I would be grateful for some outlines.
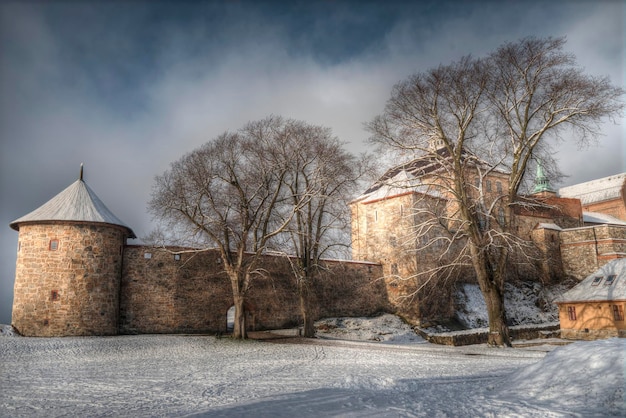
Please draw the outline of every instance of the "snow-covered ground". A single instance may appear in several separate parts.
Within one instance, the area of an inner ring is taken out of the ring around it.
[[[313,340],[286,339],[279,343],[222,339],[206,336],[145,335],[141,336],[44,338],[0,337],[0,417],[101,416],[220,416],[229,417],[408,416],[441,417],[474,416],[534,416],[541,417],[626,415],[624,393],[626,340],[614,339],[592,342],[579,342],[563,347],[542,346],[524,349],[490,349],[482,345],[462,347],[435,346],[409,334],[401,323],[386,316],[370,320],[342,320],[341,332],[327,332],[326,337],[343,337],[351,341],[324,338]],[[385,330],[374,336],[363,331],[373,324]],[[387,343],[372,342],[376,337]]]

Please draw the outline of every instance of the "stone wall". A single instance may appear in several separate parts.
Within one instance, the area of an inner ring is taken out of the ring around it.
[[[122,251],[127,233],[124,228],[100,224],[21,224],[19,231],[12,323],[19,333],[26,336],[84,335],[116,335],[119,307],[119,287],[122,263]]]
[[[613,225],[597,225],[599,226],[577,228],[565,230],[560,233],[561,255],[565,274],[579,280],[583,279],[612,259],[626,257],[626,227]]]
[[[428,271],[443,261],[439,259],[445,246],[438,242],[416,252],[416,225],[420,223],[420,214],[415,211],[415,207],[427,206],[435,212],[447,210],[447,200],[434,198],[416,193],[404,193],[388,198],[364,202],[356,202],[351,205],[353,258],[375,261],[382,264],[383,274],[389,301],[396,313],[413,325],[424,325],[430,321],[448,318],[454,314],[452,299],[452,285],[455,280],[442,273],[439,277],[431,278],[419,273]],[[433,228],[429,231],[434,235],[444,233]]]
[[[125,248],[120,305],[120,334],[143,333],[217,333],[226,331],[228,310],[233,304],[231,284],[222,268],[218,253],[214,250],[197,252],[175,247],[164,249],[139,246],[129,246]],[[332,261],[327,261],[325,270],[314,282],[311,304],[313,318],[319,318],[330,316],[367,316],[390,310],[379,264]],[[248,296],[246,306],[249,330],[277,329],[299,325],[301,320],[296,284],[287,259],[279,256],[265,256],[259,264],[264,274],[255,278]]]

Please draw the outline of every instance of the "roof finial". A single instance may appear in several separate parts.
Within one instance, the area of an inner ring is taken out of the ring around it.
[[[83,163],[81,163],[80,166],[80,173],[79,180],[82,181],[83,181]]]

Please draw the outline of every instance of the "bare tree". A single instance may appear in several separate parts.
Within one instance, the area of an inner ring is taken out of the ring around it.
[[[357,183],[366,166],[367,156],[358,159],[344,149],[342,144],[331,132],[329,128],[311,125],[297,121],[288,121],[290,136],[288,144],[283,150],[290,161],[290,171],[284,178],[289,199],[283,212],[291,220],[277,241],[279,251],[288,251],[295,257],[289,257],[297,284],[301,313],[304,322],[304,337],[314,337],[314,317],[310,313],[310,292],[313,280],[323,267],[320,260],[346,249],[349,245],[349,233],[350,221],[347,203],[357,187]]]
[[[286,198],[284,181],[290,167],[287,163],[289,155],[282,152],[289,134],[282,119],[277,117],[270,117],[257,122],[251,122],[235,133],[225,133],[174,162],[164,174],[156,177],[149,209],[155,217],[163,222],[168,230],[192,239],[201,248],[218,248],[224,269],[231,283],[235,310],[235,321],[233,333],[234,338],[247,338],[245,300],[254,276],[262,274],[258,262],[269,240],[278,234],[290,223],[293,210],[298,208],[299,201],[290,201],[292,212],[277,219],[276,210]]]
[[[375,118],[369,125],[373,141],[386,149],[399,151],[401,155],[413,157],[415,181],[409,186],[419,196],[414,209],[420,216],[415,228],[416,249],[433,251],[433,244],[442,246],[432,266],[417,273],[430,280],[464,266],[472,266],[487,306],[490,330],[488,343],[495,346],[510,345],[503,295],[505,279],[510,275],[511,254],[532,259],[531,244],[513,232],[511,223],[516,205],[528,204],[528,199],[519,198],[532,161],[540,156],[543,163],[552,161],[547,153],[552,139],[562,139],[565,133],[583,142],[597,136],[599,124],[604,118],[616,116],[623,109],[622,90],[611,85],[607,79],[585,75],[576,65],[573,57],[563,52],[564,40],[527,38],[515,43],[505,44],[485,59],[464,58],[457,62],[415,75],[395,86],[383,114]],[[433,198],[447,200],[443,210],[439,201],[433,205]]]

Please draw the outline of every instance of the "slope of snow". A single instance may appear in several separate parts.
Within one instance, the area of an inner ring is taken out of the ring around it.
[[[498,392],[500,398],[529,403],[558,410],[591,416],[595,414],[605,415],[626,416],[626,395],[625,391],[626,379],[626,339],[613,339],[588,342],[580,342],[549,352],[543,361],[516,371],[504,382]]]
[[[331,318],[320,320],[315,323],[316,335],[322,338],[331,338],[349,340],[370,341],[394,344],[403,344],[422,343],[426,342],[423,338],[414,332],[412,328],[398,317],[390,314],[384,314],[380,316],[372,318]]]
[[[536,282],[525,282],[515,286],[509,283],[505,283],[505,306],[507,313],[507,317],[511,325],[521,325],[547,323],[558,321],[558,307],[552,302],[566,290],[566,286],[560,285],[543,288]],[[488,319],[485,301],[477,284],[463,284],[457,293],[457,317],[459,321],[469,328],[480,328],[488,326]],[[543,305],[547,309],[542,309],[537,305]]]
[[[281,344],[199,336],[141,335],[142,336],[39,338],[0,338],[0,417],[118,416],[148,417],[157,416],[289,417],[348,416],[414,416],[421,417],[496,416],[550,417],[625,415],[624,390],[625,340],[578,342],[563,348],[490,349],[483,345],[463,347],[436,346],[428,343],[394,345],[368,342],[319,339],[307,340],[308,344],[293,344],[287,339]]]

